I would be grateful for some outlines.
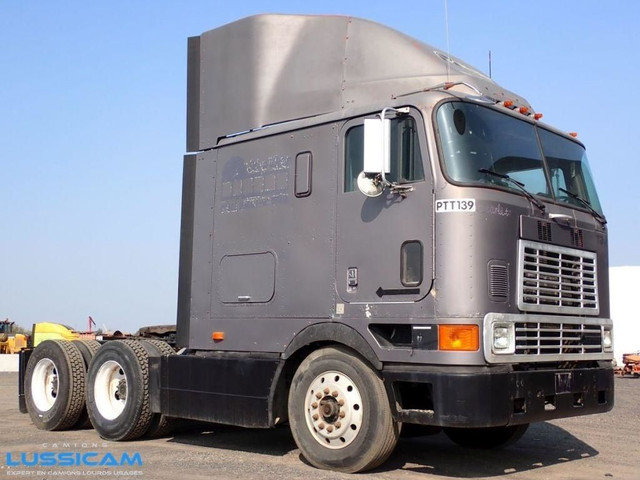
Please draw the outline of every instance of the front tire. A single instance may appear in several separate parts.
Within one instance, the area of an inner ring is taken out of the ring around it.
[[[330,347],[315,351],[304,360],[296,371],[289,392],[289,420],[293,436],[304,457],[313,465],[319,468],[351,473],[369,470],[383,463],[394,450],[399,434],[399,425],[393,418],[389,402],[382,379],[372,368],[359,357],[343,347]]]

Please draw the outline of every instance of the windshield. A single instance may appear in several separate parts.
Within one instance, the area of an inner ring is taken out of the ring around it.
[[[601,206],[592,179],[588,164],[585,150],[578,144],[551,132],[539,128],[539,134],[546,161],[548,166],[553,191],[557,201],[563,202],[582,207],[579,197],[592,206],[598,213],[602,214]]]
[[[517,191],[517,185],[490,172],[505,175],[521,183],[529,193],[584,208],[575,195],[585,200],[597,211],[602,213],[589,170],[584,149],[578,144],[546,130],[538,128],[533,124],[476,104],[455,101],[445,103],[437,110],[437,119],[446,172],[450,179],[456,182],[496,186]],[[551,180],[550,186],[545,169],[545,161]],[[571,191],[571,196],[561,190]]]

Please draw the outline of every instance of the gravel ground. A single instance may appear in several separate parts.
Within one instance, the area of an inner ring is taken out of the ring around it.
[[[29,416],[20,414],[17,407],[17,373],[0,373],[0,444],[3,455],[0,464],[0,478],[139,478],[148,480],[185,478],[192,479],[230,478],[263,480],[267,478],[329,480],[355,477],[348,475],[318,470],[304,463],[287,427],[273,430],[252,430],[215,425],[186,429],[172,437],[124,443],[105,442],[92,430],[50,432],[37,430],[30,421]],[[486,479],[499,478],[535,480],[569,479],[574,480],[612,479],[640,480],[640,379],[616,378],[616,406],[611,413],[534,424],[517,444],[502,450],[486,451],[467,450],[455,445],[442,434],[412,439],[401,439],[393,455],[381,468],[357,477],[376,479]],[[39,467],[9,466],[23,452],[28,452],[27,459],[46,451],[61,452],[97,452],[101,458],[109,452],[119,459],[124,451],[130,454],[139,453],[143,464],[123,467]]]

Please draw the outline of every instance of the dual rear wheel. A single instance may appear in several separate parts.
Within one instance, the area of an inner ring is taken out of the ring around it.
[[[32,421],[40,430],[65,430],[71,428],[84,421],[81,417],[85,407],[85,386],[86,368],[81,351],[74,342],[62,340],[49,340],[42,343],[35,349],[30,358],[25,373],[25,400],[28,412]]]
[[[149,356],[174,354],[173,349],[165,342],[157,340],[133,340],[111,341],[102,346],[96,341],[80,341],[50,340],[42,343],[32,352],[25,373],[25,398],[27,409],[34,424],[42,430],[62,430],[92,425],[103,438],[110,440],[130,440],[143,436],[160,436],[169,433],[174,420],[161,414],[151,412],[149,402]]]
[[[144,435],[151,436],[160,436],[169,433],[172,425],[172,419],[151,411],[149,396],[149,357],[175,353],[167,343],[156,340],[121,340],[105,343],[94,358],[87,374],[87,409],[92,424],[102,438],[113,441],[134,440]]]

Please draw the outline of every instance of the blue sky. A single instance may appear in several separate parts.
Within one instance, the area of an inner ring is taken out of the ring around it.
[[[146,1],[0,1],[0,8],[0,160],[2,233],[0,237],[0,320],[8,317],[25,327],[37,321],[54,321],[85,329],[88,314],[100,325],[132,331],[143,325],[175,323],[182,164],[185,144],[186,38],[240,18],[257,13],[306,13],[354,15],[381,22],[446,50],[444,0],[294,2]],[[634,92],[640,76],[640,42],[636,31],[640,16],[640,2],[566,1],[449,1],[450,52],[487,72],[489,49],[493,55],[493,79],[527,98],[548,123],[566,131],[576,131],[588,150],[592,170],[610,229],[610,261],[612,265],[640,265],[640,165],[636,134],[640,102]]]

